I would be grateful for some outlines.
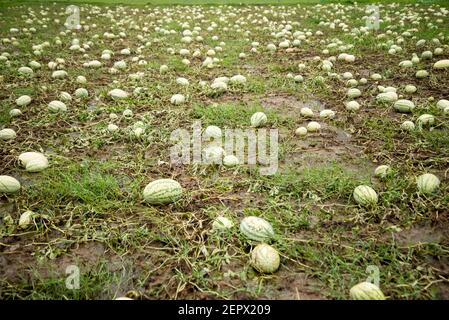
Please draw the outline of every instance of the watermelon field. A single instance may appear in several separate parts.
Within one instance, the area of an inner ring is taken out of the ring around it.
[[[416,300],[449,299],[449,3],[445,1],[335,1],[295,0],[185,1],[165,0],[143,1],[0,1],[0,299],[114,300],[205,299],[265,300]]]

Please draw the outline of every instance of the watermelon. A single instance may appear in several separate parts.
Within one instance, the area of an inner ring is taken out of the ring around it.
[[[426,173],[427,174],[420,175],[416,180],[418,188],[419,191],[424,194],[430,194],[432,193],[439,187],[440,181],[438,177],[432,174]]]
[[[350,290],[350,295],[351,299],[356,300],[385,300],[385,296],[384,295],[378,286],[369,282],[363,282],[353,286]]]
[[[54,100],[55,101],[51,101],[48,105],[48,109],[53,112],[66,112],[67,110],[66,104],[60,101]]]
[[[424,114],[419,117],[418,116],[417,123],[418,125],[423,126],[429,125],[429,126],[434,124],[435,120],[435,117],[432,115],[428,114]]]
[[[445,109],[449,107],[449,100],[443,99],[442,99],[437,102],[437,106],[439,109],[444,111]]]
[[[42,159],[36,158],[38,159],[33,159],[28,162],[25,168],[27,172],[38,172],[42,171],[47,168],[49,164],[47,159]]]
[[[146,186],[143,192],[144,201],[150,204],[165,204],[172,203],[180,199],[182,195],[183,190],[180,184],[176,181],[172,179],[160,179],[153,181]]]
[[[374,189],[369,186],[365,185],[360,185],[354,189],[353,194],[354,200],[359,204],[365,206],[374,205],[378,202],[378,198],[377,194]]]
[[[387,176],[390,171],[390,166],[386,165],[381,165],[376,168],[374,173],[375,175],[376,176],[380,178],[385,178]]]
[[[405,121],[401,124],[400,128],[407,131],[413,131],[415,128],[415,124],[413,122],[409,121]]]
[[[24,229],[25,229],[32,223],[34,218],[37,215],[33,212],[28,210],[21,214],[18,225],[19,225],[19,228]]]
[[[436,62],[433,67],[435,69],[449,69],[449,59],[444,59],[446,60],[441,60]]]
[[[19,74],[19,75],[26,76],[32,76],[34,73],[32,69],[28,67],[21,67],[17,70]]]
[[[239,160],[236,156],[232,155],[228,155],[223,158],[223,165],[226,167],[233,167],[238,165],[239,164]]]
[[[67,77],[68,75],[68,73],[66,71],[62,70],[57,70],[52,73],[52,78],[58,79],[62,79]]]
[[[45,169],[49,166],[48,160],[44,154],[37,152],[26,152],[19,155],[19,162],[25,167],[26,171],[31,172],[39,172]]]
[[[260,241],[268,241],[274,237],[274,231],[270,223],[264,219],[259,217],[254,216],[250,216],[244,218],[241,222],[240,226],[240,230],[244,236],[251,240]]]
[[[16,132],[12,129],[7,128],[0,130],[0,140],[11,140],[15,138],[16,136]]]
[[[210,126],[209,126],[204,130],[203,137],[204,140],[207,141],[211,139],[221,139],[222,135],[222,131],[219,127],[212,125]]]
[[[250,120],[252,128],[253,127],[260,127],[266,124],[267,122],[267,116],[262,112],[257,112],[253,114]]]
[[[415,75],[417,79],[418,78],[424,78],[429,76],[429,73],[425,70],[418,70]]]
[[[356,101],[352,100],[354,101],[349,101],[345,103],[346,107],[347,110],[350,111],[356,111],[360,109],[360,104]]]
[[[225,230],[230,229],[233,227],[234,223],[228,218],[227,217],[219,216],[213,221],[212,225],[212,229],[215,231],[221,231]]]
[[[316,132],[320,130],[321,129],[321,125],[318,122],[312,121],[308,123],[307,128],[308,132]]]
[[[396,92],[385,92],[381,93],[376,96],[376,100],[380,102],[386,102],[386,103],[390,102],[394,102],[398,100],[398,96]]]
[[[15,100],[16,104],[19,106],[25,106],[31,103],[32,100],[30,96],[26,95],[23,95],[21,96]]]
[[[299,136],[303,136],[307,135],[307,128],[303,127],[300,127],[295,130],[295,134]]]
[[[110,91],[109,90],[108,94],[111,98],[116,100],[123,99],[127,98],[128,97],[128,93],[123,90],[119,89],[114,89]]]
[[[21,186],[19,181],[14,178],[10,176],[2,175],[0,175],[0,193],[14,193],[20,190]]]
[[[361,96],[362,94],[360,90],[355,88],[350,88],[352,89],[348,89],[347,93],[347,97],[350,99],[353,99]]]
[[[273,273],[279,268],[280,264],[280,258],[279,254],[276,249],[269,245],[264,243],[258,245],[252,250],[251,255],[251,266],[259,272],[262,273]]]
[[[407,113],[412,111],[415,107],[414,103],[412,101],[404,99],[403,99],[396,101],[394,105],[394,109],[399,112],[403,113]]]
[[[405,92],[411,94],[411,93],[415,93],[417,90],[416,86],[412,85],[406,85],[405,90]]]

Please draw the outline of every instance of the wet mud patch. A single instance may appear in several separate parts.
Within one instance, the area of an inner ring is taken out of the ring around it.
[[[321,129],[319,133],[309,133],[304,137],[295,136],[292,132],[281,134],[286,139],[285,144],[286,144],[285,159],[281,162],[281,166],[310,167],[337,164],[342,164],[351,171],[357,172],[366,175],[370,174],[376,166],[364,155],[364,149],[354,143],[353,137],[350,133],[321,121]],[[304,122],[302,126],[306,126],[308,122]],[[288,139],[285,135],[289,135]]]
[[[300,112],[301,108],[307,107],[314,111],[314,113],[320,114],[318,113],[326,108],[326,103],[312,98],[304,101],[298,100],[295,96],[289,95],[274,94],[258,98],[260,102],[264,108],[270,109],[275,111],[282,115],[288,116],[294,119],[301,118]]]
[[[406,230],[402,230],[401,232],[395,234],[395,239],[399,246],[412,246],[420,244],[429,243],[441,243],[445,239],[447,240],[447,232],[445,237],[445,233],[441,230],[436,229],[429,226],[423,226],[421,227],[414,227],[410,229]]]
[[[34,255],[35,248],[31,247],[26,247],[21,244],[17,244],[9,243],[9,239],[2,238],[2,246],[0,246],[0,281],[17,281],[26,278],[30,278],[30,267],[35,266],[36,262]],[[0,291],[2,286],[0,283]]]
[[[276,282],[271,283],[267,291],[266,299],[285,300],[322,300],[326,298],[319,293],[321,287],[318,281],[309,276],[305,273],[299,272],[292,273],[279,271]]]

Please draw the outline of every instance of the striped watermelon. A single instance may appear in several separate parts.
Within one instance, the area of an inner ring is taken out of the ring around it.
[[[426,194],[430,194],[437,190],[439,186],[440,182],[439,178],[436,176],[432,174],[427,173],[422,175],[417,178],[417,182],[418,190],[422,193]]]
[[[176,181],[172,179],[160,179],[153,181],[146,186],[143,192],[144,201],[150,204],[165,204],[172,203],[180,199],[183,191],[181,185]]]
[[[370,205],[374,205],[378,202],[378,198],[377,194],[374,189],[369,186],[365,185],[360,185],[354,189],[353,196],[355,200],[358,204],[366,206]]]
[[[415,107],[414,103],[412,101],[404,99],[403,99],[396,101],[394,105],[394,109],[399,112],[403,113],[407,113],[412,111]]]
[[[398,96],[396,92],[384,92],[377,95],[376,98],[377,101],[385,103],[394,102],[398,100]]]
[[[14,193],[20,190],[21,186],[20,182],[13,177],[5,175],[0,175],[0,193]]]
[[[384,295],[378,286],[369,282],[363,282],[354,286],[350,289],[350,293],[351,299],[356,300],[385,300],[385,296]]]
[[[240,227],[240,231],[249,239],[257,241],[267,241],[274,237],[274,231],[270,223],[264,219],[254,216],[250,216],[244,218],[241,222]]]
[[[421,126],[429,126],[433,125],[435,121],[435,117],[433,115],[429,114],[424,114],[417,118],[417,124]]]
[[[267,117],[265,113],[261,112],[257,112],[253,114],[250,120],[251,122],[251,126],[254,127],[260,127],[266,124],[267,122]]]
[[[267,274],[275,272],[279,268],[280,264],[280,258],[279,254],[276,249],[265,243],[261,243],[256,246],[251,253],[251,264],[258,272],[263,273],[267,273]]]

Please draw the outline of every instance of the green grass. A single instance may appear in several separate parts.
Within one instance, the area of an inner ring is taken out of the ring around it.
[[[36,183],[37,184],[31,191],[31,196],[37,199],[44,197],[56,207],[63,207],[68,203],[77,203],[94,209],[99,209],[106,210],[110,207],[117,207],[122,206],[125,198],[116,177],[112,174],[111,169],[117,164],[98,163],[86,161],[82,164],[75,163],[66,165],[62,164],[52,167],[44,173]]]
[[[251,116],[256,112],[265,112],[270,120],[270,125],[275,127],[281,124],[289,123],[289,119],[287,119],[270,110],[265,110],[262,106],[255,104],[221,104],[219,105],[199,106],[194,106],[192,113],[193,117],[201,120],[203,125],[214,125],[223,128],[231,128],[247,126],[250,121]]]
[[[340,200],[347,201],[351,196],[353,190],[357,185],[367,183],[366,179],[362,179],[336,163],[328,166],[315,166],[298,171],[291,168],[287,171],[283,171],[273,176],[268,177],[260,176],[261,183],[258,183],[258,187],[257,191],[270,193],[273,188],[277,188],[275,199],[280,199],[284,197],[301,201],[301,198],[308,194],[313,201],[314,194],[319,196],[322,201],[332,198],[335,200]]]
[[[51,300],[91,300],[100,297],[108,299],[117,295],[116,289],[123,280],[121,271],[115,272],[109,270],[106,261],[101,261],[89,270],[83,270],[83,267],[80,268],[79,288],[71,288],[70,285],[74,283],[69,281],[69,288],[67,285],[68,274],[54,270],[48,270],[48,277],[44,278],[41,277],[38,270],[30,270],[31,276],[31,280],[25,279],[19,284],[14,291],[4,290],[1,292],[4,298],[10,299]]]

